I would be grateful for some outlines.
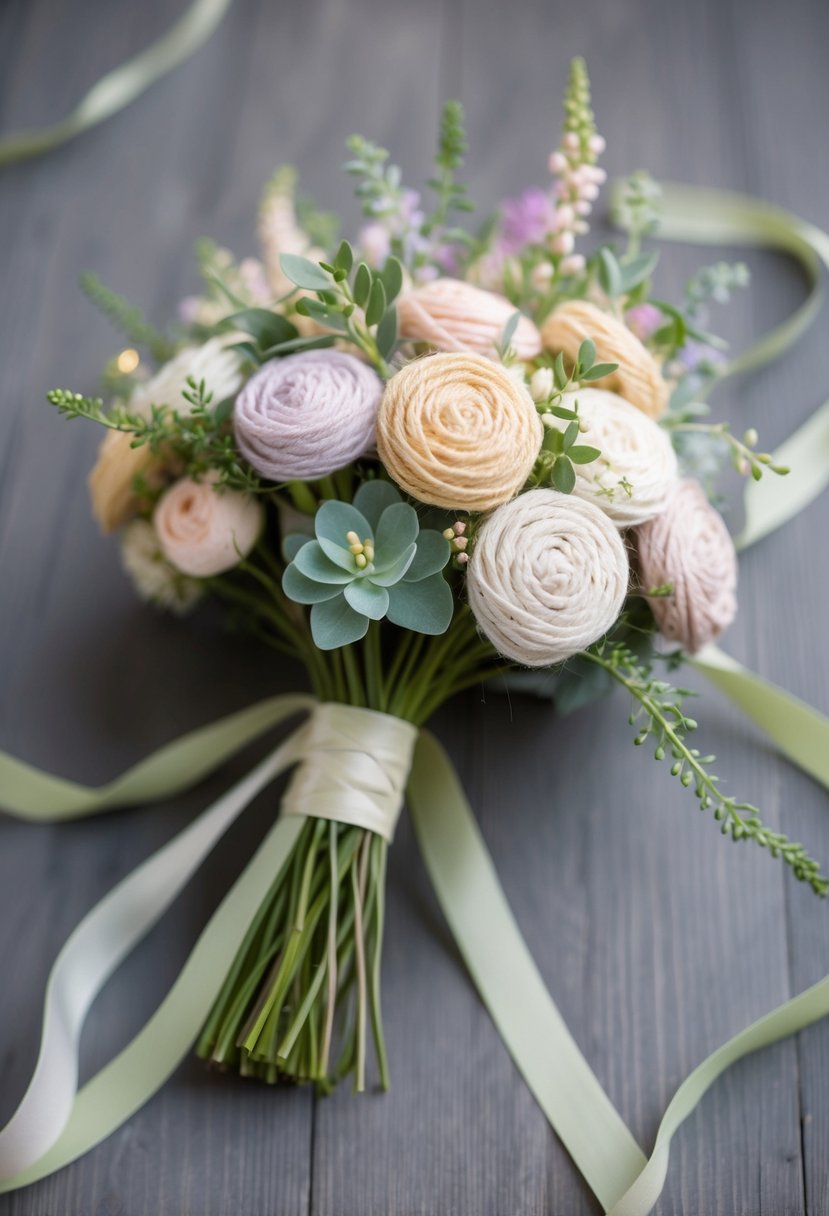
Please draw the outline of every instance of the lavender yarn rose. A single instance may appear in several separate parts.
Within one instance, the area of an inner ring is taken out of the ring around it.
[[[236,445],[258,475],[276,482],[322,478],[350,463],[373,447],[375,421],[384,385],[375,372],[352,354],[327,349],[303,352],[268,362],[252,377],[237,398],[234,414]]]

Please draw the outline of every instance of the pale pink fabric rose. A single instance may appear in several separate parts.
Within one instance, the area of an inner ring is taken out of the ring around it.
[[[163,554],[171,564],[183,573],[198,578],[208,578],[233,568],[251,551],[260,533],[264,520],[263,505],[253,497],[237,491],[217,488],[212,480],[206,478],[199,482],[185,476],[163,494],[154,510],[153,521]]]
[[[399,330],[402,337],[426,343],[439,351],[476,353],[494,359],[506,325],[517,309],[505,297],[463,281],[450,278],[440,278],[401,295],[398,301]],[[538,355],[543,347],[539,331],[529,318],[520,316],[511,343],[519,359],[528,360]]]

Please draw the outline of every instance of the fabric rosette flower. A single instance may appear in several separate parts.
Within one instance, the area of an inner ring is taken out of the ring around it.
[[[574,494],[595,504],[620,528],[641,524],[664,511],[678,480],[677,458],[668,432],[616,393],[594,388],[581,388],[571,396],[578,405],[579,416],[587,425],[587,439],[601,454],[595,461],[577,466]]]
[[[627,326],[589,301],[578,299],[564,302],[542,323],[541,334],[544,348],[554,354],[561,353],[570,364],[575,363],[581,343],[588,338],[594,342],[598,362],[619,364],[616,370],[595,382],[595,386],[614,391],[651,418],[659,418],[667,408],[669,388],[653,355]]]
[[[187,615],[202,597],[205,589],[203,584],[185,575],[168,561],[162,550],[158,534],[149,520],[138,518],[128,522],[121,535],[121,562],[139,596],[159,608],[180,616]]]
[[[321,478],[349,464],[373,447],[375,422],[383,386],[376,373],[353,355],[335,350],[324,349],[302,352],[268,362],[251,378],[237,399],[234,412],[234,428],[237,447],[258,475],[275,482]]]
[[[99,448],[97,462],[89,474],[88,483],[93,513],[104,533],[117,530],[138,510],[139,502],[135,488],[139,478],[149,490],[159,489],[165,478],[165,461],[148,444],[133,448],[131,433],[109,429]],[[185,347],[149,380],[136,388],[128,403],[129,412],[141,418],[149,418],[153,406],[188,412],[191,407],[182,395],[189,379],[204,381],[216,404],[235,395],[243,381],[238,354],[226,346],[227,339],[213,338],[200,347]]]
[[[593,503],[549,489],[535,489],[498,508],[482,523],[468,567],[467,584],[470,606],[480,628],[499,653],[526,667],[546,667],[565,661],[603,636],[619,617],[627,592],[629,568],[626,550],[618,531]]]
[[[214,477],[206,477],[200,482],[186,476],[173,484],[158,501],[153,516],[153,523],[163,555],[178,571],[195,578],[209,578],[233,568],[252,550],[263,527],[264,511],[262,504],[250,495],[216,486]]]
[[[660,632],[667,640],[677,642],[687,653],[693,653],[715,640],[733,622],[736,612],[737,557],[732,539],[720,514],[710,502],[701,485],[693,478],[678,483],[666,509],[662,514],[636,530],[634,534],[642,589],[645,596],[659,589],[660,594],[650,594],[649,603]]]
[[[496,358],[496,349],[507,323],[517,310],[505,297],[463,281],[450,278],[438,278],[400,296],[397,303],[400,337],[424,343],[442,352],[469,352]],[[523,314],[519,319],[511,340],[511,345],[520,360],[529,360],[537,356],[542,348],[541,335],[532,321]]]
[[[387,617],[395,626],[425,634],[442,634],[449,626],[453,612],[453,595],[441,572],[450,558],[449,544],[437,530],[421,530],[416,512],[388,482],[377,480],[363,483],[351,504],[334,500],[323,503],[314,518],[315,540],[299,534],[285,538],[285,555],[291,559],[283,575],[283,591],[294,602],[311,605],[310,620],[314,643],[325,651],[357,641],[366,635],[370,621]]]
[[[408,493],[424,503],[454,509],[484,512],[510,499],[523,487],[537,458],[543,436],[543,427],[528,389],[514,379],[504,367],[480,355],[439,354],[410,362],[387,383],[377,420],[378,454],[392,478]]]

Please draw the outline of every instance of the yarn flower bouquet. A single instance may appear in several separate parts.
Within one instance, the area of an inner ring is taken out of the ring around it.
[[[439,745],[419,730],[449,697],[481,685],[551,694],[564,713],[620,685],[627,693],[635,739],[668,767],[732,840],[759,843],[821,895],[828,883],[804,847],[763,825],[758,810],[726,792],[690,738],[696,725],[669,673],[720,635],[736,612],[735,546],[710,494],[723,459],[754,479],[788,472],[757,446],[753,429],[739,439],[700,404],[724,367],[723,343],[707,331],[709,307],[746,282],[745,267],[721,263],[696,274],[678,305],[654,297],[655,254],[640,247],[659,222],[659,188],[641,173],[625,183],[618,208],[626,240],[579,253],[604,175],[584,64],[576,59],[567,85],[563,137],[548,161],[552,183],[510,200],[476,232],[458,222],[472,207],[457,177],[466,149],[459,104],[444,109],[429,208],[379,147],[361,138],[350,139],[346,171],[354,177],[367,221],[353,242],[337,239],[333,218],[296,203],[292,171],[280,170],[265,191],[259,215],[261,258],[238,261],[210,243],[198,247],[205,290],[182,304],[178,329],[164,336],[91,276],[85,289],[160,366],[152,375],[131,345],[106,370],[110,403],[61,389],[48,396],[63,415],[91,419],[107,430],[89,482],[94,512],[105,531],[120,531],[123,563],[146,600],[182,615],[211,595],[270,649],[303,660],[314,693],[257,718],[257,730],[302,709],[308,719],[244,789],[246,799],[288,765],[297,764],[281,802],[281,849],[252,900],[199,1018],[198,1053],[213,1064],[268,1081],[312,1082],[325,1091],[347,1076],[364,1089],[371,1038],[381,1085],[389,1078],[380,1011],[386,854],[407,788],[434,872],[454,858],[445,822],[427,823],[426,803],[457,795]],[[498,1016],[499,986],[475,976],[521,1067],[527,1030]],[[453,884],[464,885],[463,864],[435,879],[452,924]],[[472,974],[485,966],[466,941]],[[132,786],[108,794],[111,803],[136,792]],[[586,1155],[560,1127],[576,1159]],[[501,897],[490,892],[484,918]]]

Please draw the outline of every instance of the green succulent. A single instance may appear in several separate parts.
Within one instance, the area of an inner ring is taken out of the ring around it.
[[[283,548],[289,561],[283,576],[283,592],[294,602],[311,605],[310,623],[314,642],[321,650],[330,650],[359,640],[366,635],[371,620],[387,619],[402,628],[425,634],[441,634],[449,627],[454,607],[452,591],[441,572],[450,558],[450,546],[440,532],[420,528],[417,513],[388,481],[376,480],[363,483],[351,504],[335,500],[324,502],[314,517],[315,540],[297,534],[286,537]]]

